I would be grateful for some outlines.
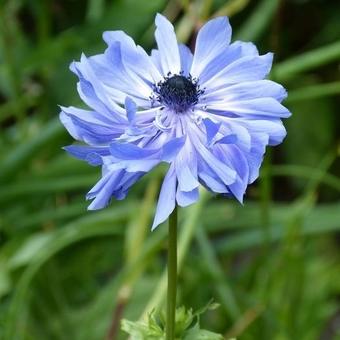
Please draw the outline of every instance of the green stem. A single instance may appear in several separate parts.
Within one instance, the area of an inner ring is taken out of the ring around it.
[[[176,304],[177,282],[177,206],[169,217],[169,224],[168,247],[168,284],[167,307],[166,332],[166,340],[175,340],[175,322]]]

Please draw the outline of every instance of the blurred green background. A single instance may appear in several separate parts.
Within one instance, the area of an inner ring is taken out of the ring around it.
[[[245,205],[204,194],[200,203],[180,211],[179,250],[180,254],[179,303],[199,309],[212,297],[221,304],[218,309],[207,313],[202,320],[203,327],[240,339],[287,340],[340,339],[340,260],[339,248],[340,214],[339,115],[340,99],[340,4],[338,0],[264,0],[260,1],[242,0],[153,1],[130,0],[11,0],[0,2],[0,303],[0,339],[73,339],[77,340],[126,339],[125,335],[118,331],[120,317],[137,320],[150,308],[162,306],[165,297],[166,225],[151,233],[150,226],[162,176],[162,169],[147,176],[132,189],[127,199],[113,202],[109,208],[98,212],[87,212],[84,195],[100,176],[100,170],[68,156],[60,147],[73,142],[58,121],[59,105],[81,105],[76,89],[76,79],[67,66],[83,52],[89,56],[106,48],[100,36],[104,30],[123,29],[148,50],[154,46],[153,21],[156,12],[162,12],[174,23],[180,40],[193,46],[196,29],[212,16],[229,15],[236,39],[255,42],[261,52],[274,51],[275,63],[271,77],[285,85],[290,95],[286,103],[294,115],[285,122],[289,134],[282,145],[267,152],[260,179],[248,189]]]

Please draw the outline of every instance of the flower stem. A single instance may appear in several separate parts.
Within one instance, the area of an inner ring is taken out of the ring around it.
[[[168,247],[168,283],[167,306],[166,331],[166,340],[175,340],[175,321],[176,305],[177,283],[177,206],[169,217],[169,224]]]

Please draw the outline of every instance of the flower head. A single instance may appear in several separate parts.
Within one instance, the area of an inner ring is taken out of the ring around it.
[[[287,134],[280,118],[290,117],[290,112],[280,103],[286,96],[286,92],[282,86],[265,78],[271,69],[272,53],[260,55],[253,44],[237,41],[230,44],[231,28],[226,17],[216,18],[205,24],[198,33],[194,54],[184,45],[177,43],[173,25],[159,13],[156,17],[156,37],[158,49],[153,49],[150,56],[128,36],[122,31],[104,32],[103,37],[108,46],[104,53],[87,58],[83,54],[80,61],[71,63],[71,70],[79,77],[78,90],[80,96],[90,109],[86,110],[73,107],[62,107],[60,119],[71,135],[84,145],[72,145],[65,148],[72,155],[93,165],[102,166],[102,177],[86,196],[92,201],[89,210],[105,208],[112,197],[123,199],[132,185],[140,178],[161,162],[168,162],[169,168],[162,185],[153,227],[165,221],[176,205],[187,206],[197,201],[199,197],[198,188],[200,184],[213,192],[235,197],[242,202],[247,186],[257,178],[266,146],[279,144]]]

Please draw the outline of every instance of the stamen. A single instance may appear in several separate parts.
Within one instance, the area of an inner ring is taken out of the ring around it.
[[[186,77],[183,74],[183,70],[178,74],[172,75],[169,71],[168,75],[164,79],[154,86],[154,90],[155,96],[151,98],[152,104],[156,101],[174,111],[177,113],[181,113],[185,112],[189,110],[198,103],[199,96],[204,93],[204,90],[201,90],[198,84],[198,80],[190,75]]]

